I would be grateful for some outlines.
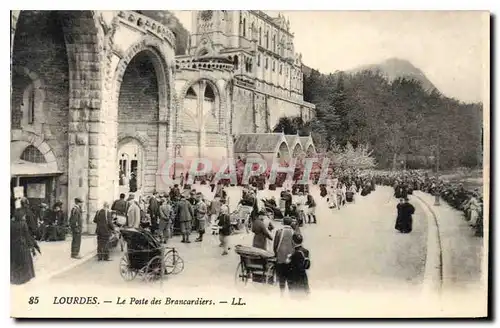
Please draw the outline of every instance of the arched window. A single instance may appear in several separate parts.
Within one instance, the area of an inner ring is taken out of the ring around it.
[[[282,75],[282,64],[280,64],[279,70],[279,74]]]
[[[206,84],[204,94],[204,101],[210,103],[210,111],[213,117],[217,117],[216,116],[215,96],[214,91],[211,86],[212,85]]]
[[[257,66],[260,67],[260,66],[261,62],[260,64],[261,58],[260,54],[258,54],[257,59]]]
[[[195,92],[191,86],[187,91],[186,96],[188,98],[196,98],[197,96]]]
[[[262,45],[262,29],[263,28],[259,27],[259,37],[258,35],[259,39],[259,45]]]
[[[273,35],[272,40],[272,47],[274,52],[276,52],[276,35]]]
[[[243,23],[242,27],[243,37],[246,37],[246,20],[247,19],[243,18]]]
[[[270,32],[266,31],[265,37],[266,41],[265,39],[266,43],[266,48],[269,48],[269,33]]]
[[[265,69],[268,69],[268,58],[265,58]]]
[[[253,40],[254,38],[254,24],[252,21],[249,33],[250,39]]]
[[[207,84],[205,89],[204,96],[205,101],[215,102],[215,95],[211,86]]]
[[[43,155],[37,148],[31,145],[29,145],[22,153],[20,158],[23,160],[34,163],[46,163],[45,157]]]

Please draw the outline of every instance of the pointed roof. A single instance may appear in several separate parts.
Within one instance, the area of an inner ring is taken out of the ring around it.
[[[287,141],[285,137],[282,133],[247,133],[238,135],[236,140],[234,144],[234,153],[275,153],[283,142],[288,145]]]
[[[299,139],[300,137],[297,135],[285,135],[285,139],[286,139],[288,144],[291,149],[294,149],[296,145],[296,144],[300,142]]]

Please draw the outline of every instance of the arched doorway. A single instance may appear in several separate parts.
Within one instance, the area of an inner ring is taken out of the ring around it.
[[[144,170],[145,162],[144,160],[145,154],[143,145],[135,138],[125,138],[119,142],[117,154],[118,170],[119,192],[122,193],[136,192],[143,189],[144,184]]]
[[[156,173],[158,169],[159,126],[160,110],[165,107],[166,95],[166,82],[164,66],[160,56],[154,49],[145,49],[134,55],[124,71],[119,89],[118,106],[118,134],[127,136],[139,134],[144,137],[140,140],[128,137],[119,141],[117,148],[117,163],[118,189],[122,192],[150,193],[156,189]]]
[[[284,142],[282,142],[279,146],[277,154],[277,158],[279,159],[280,164],[282,164],[289,161],[290,160],[289,151],[288,145]]]
[[[315,153],[316,152],[313,145],[311,143],[307,148],[306,152],[306,156],[308,157],[312,157]]]
[[[301,153],[302,152],[302,148],[300,144],[298,143],[297,143],[294,148],[293,151],[293,158],[297,158]]]

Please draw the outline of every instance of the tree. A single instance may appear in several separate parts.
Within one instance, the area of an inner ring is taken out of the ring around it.
[[[300,135],[301,130],[304,129],[304,123],[301,117],[300,116],[294,117],[288,117],[284,116],[286,117],[281,117],[278,121],[273,130],[274,133],[277,133],[282,132],[287,135],[293,135],[299,133]]]
[[[370,71],[348,74],[341,72],[325,75],[313,70],[304,81],[304,98],[316,105],[316,118],[304,124],[302,129],[291,130],[311,134],[318,149],[325,151],[335,151],[335,143],[346,148],[349,142],[355,150],[369,144],[373,150],[372,156],[381,168],[393,167],[395,159],[405,157],[412,160],[411,166],[420,167],[428,167],[433,164],[430,158],[439,156],[442,168],[450,168],[458,166],[472,166],[481,165],[482,145],[482,104],[466,104],[444,96],[436,90],[426,91],[418,81],[406,78],[400,78],[389,81],[379,73]]]

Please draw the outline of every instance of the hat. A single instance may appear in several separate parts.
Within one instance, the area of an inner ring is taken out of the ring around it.
[[[283,220],[283,224],[286,225],[291,225],[293,220],[292,219],[291,217],[287,216],[288,217],[284,217]]]
[[[82,198],[78,198],[78,197],[74,199],[75,203],[82,203],[84,202],[80,199]]]
[[[135,196],[132,192],[130,195],[129,193],[128,200],[134,200],[135,198]]]
[[[48,208],[48,205],[44,203],[42,203],[41,202],[40,207],[44,208]]]
[[[63,203],[61,201],[57,201],[56,203],[55,201],[54,207],[62,207]]]
[[[299,233],[294,233],[292,237],[292,239],[295,245],[301,245],[303,241],[303,236]]]

